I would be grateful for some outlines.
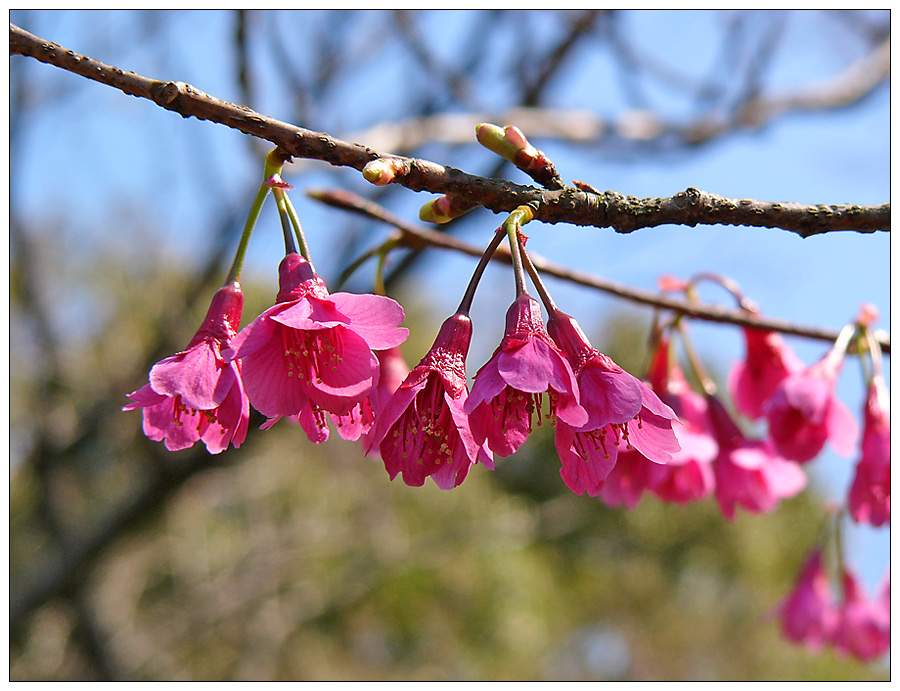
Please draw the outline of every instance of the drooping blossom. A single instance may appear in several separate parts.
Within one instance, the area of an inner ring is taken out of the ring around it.
[[[670,362],[668,337],[661,337],[653,353],[647,375],[648,383],[659,396],[676,414],[681,424],[672,426],[680,448],[665,465],[653,464],[649,471],[650,490],[664,501],[683,504],[698,500],[710,495],[713,491],[715,482],[712,463],[718,454],[718,445],[715,439],[707,411],[708,406],[704,397],[691,389],[677,363]]]
[[[752,419],[757,419],[763,416],[763,405],[782,381],[790,375],[802,371],[804,364],[784,342],[781,336],[775,332],[751,328],[744,328],[746,347],[746,358],[733,366],[728,378],[728,390],[738,411]]]
[[[853,456],[858,435],[857,423],[850,412],[835,396],[835,385],[842,363],[842,356],[833,351],[807,369],[791,374],[780,383],[765,404],[763,412],[768,422],[770,436],[777,450],[784,458],[802,463],[807,462],[819,455],[827,440],[840,456]]]
[[[392,480],[400,473],[408,486],[422,486],[430,476],[441,489],[450,489],[462,483],[474,463],[480,463],[493,470],[493,459],[487,444],[475,443],[464,408],[468,394],[465,367],[465,361],[471,339],[472,329],[470,318],[462,314],[456,314],[444,322],[431,349],[413,370],[381,409],[370,443],[370,448],[377,449]]]
[[[879,527],[890,521],[890,409],[889,393],[881,375],[875,375],[870,383],[864,413],[864,429],[861,447],[861,456],[857,464],[854,477],[849,491],[848,508],[853,520]]]
[[[870,661],[876,659],[888,651],[890,644],[890,618],[889,595],[886,602],[884,589],[875,600],[871,601],[867,598],[856,576],[851,570],[844,566],[842,577],[844,599],[837,612],[837,619],[832,639],[836,649],[841,652],[863,661]]]
[[[548,324],[549,333],[572,365],[582,404],[587,413],[587,420],[581,424],[559,417],[556,427],[555,444],[562,463],[561,477],[575,493],[598,497],[610,472],[614,468],[618,454],[633,449],[654,463],[668,463],[679,447],[672,428],[677,416],[647,385],[623,370],[611,358],[593,348],[573,317],[554,309]]]
[[[780,499],[794,496],[806,486],[806,476],[799,464],[782,458],[770,440],[757,441],[749,440],[745,437],[722,404],[715,396],[708,395],[707,400],[709,415],[719,448],[719,452],[713,464],[715,476],[715,495],[724,516],[730,520],[734,518],[737,504],[753,513],[764,513],[773,510]]]
[[[644,492],[650,490],[654,483],[653,471],[655,467],[665,467],[648,460],[633,448],[618,450],[613,466],[606,475],[591,483],[582,482],[581,487],[585,487],[581,491],[567,479],[566,484],[579,495],[588,490],[591,496],[597,496],[608,506],[615,507],[634,508],[640,500]],[[569,463],[574,469],[569,473],[579,480],[577,460]],[[578,459],[586,468],[582,469],[582,473],[593,466],[588,462]]]
[[[507,312],[505,333],[500,345],[490,359],[477,373],[465,409],[470,419],[471,430],[477,443],[487,442],[494,452],[503,457],[513,454],[530,434],[535,420],[541,425],[543,395],[547,395],[551,417],[576,428],[588,421],[588,415],[579,403],[579,388],[570,364],[548,334],[544,326],[539,303],[526,294],[518,298]]]
[[[211,454],[221,453],[231,443],[237,449],[246,437],[249,419],[249,401],[243,387],[240,364],[225,360],[221,352],[228,348],[239,327],[244,299],[239,285],[234,283],[220,288],[213,297],[205,319],[185,350],[156,363],[150,370],[149,383],[128,395],[132,402],[126,405],[123,410],[143,409],[143,431],[151,440],[164,442],[167,449],[174,451],[188,448],[202,440]]]
[[[373,430],[377,415],[380,409],[402,382],[409,370],[397,346],[389,349],[375,352],[380,367],[378,385],[361,401],[347,413],[340,415],[324,412],[311,402],[307,402],[298,414],[287,416],[288,420],[302,427],[310,441],[317,444],[327,441],[330,435],[329,419],[342,439],[350,441],[360,440],[365,450],[369,446],[366,439]],[[262,428],[267,430],[282,417],[277,416],[268,419]]]
[[[671,459],[664,464],[650,461],[635,449],[619,451],[616,464],[606,479],[600,497],[607,505],[634,507],[644,491],[650,491],[664,501],[682,504],[698,500],[711,494],[714,486],[714,477],[711,464],[718,452],[718,447],[712,435],[706,412],[707,405],[703,397],[690,389],[677,363],[670,362],[668,337],[662,336],[653,351],[646,378],[648,383],[661,400],[676,413],[680,424],[671,425],[680,448],[671,453]]]
[[[399,326],[405,315],[399,304],[385,296],[330,293],[310,264],[298,254],[290,253],[279,265],[279,289],[276,304],[265,311],[237,335],[228,356],[242,362],[245,386],[252,405],[269,418],[296,416],[314,441],[327,433],[324,412],[342,417],[357,408],[375,388],[379,379],[379,363],[373,351],[391,348],[405,341],[409,330]]]
[[[780,622],[782,634],[789,640],[796,643],[802,643],[814,650],[818,650],[832,641],[837,623],[838,615],[833,602],[831,585],[822,564],[822,551],[817,548],[809,556],[792,591],[776,608],[776,613]]]

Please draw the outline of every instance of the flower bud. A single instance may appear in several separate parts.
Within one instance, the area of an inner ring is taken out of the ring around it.
[[[428,202],[422,206],[419,212],[419,218],[423,221],[433,223],[446,223],[465,214],[472,209],[474,205],[460,198],[447,195],[443,195]]]
[[[409,171],[409,166],[408,162],[402,159],[394,158],[381,158],[368,162],[362,171],[363,177],[372,184],[379,186],[383,186],[395,181],[398,176],[407,174]]]

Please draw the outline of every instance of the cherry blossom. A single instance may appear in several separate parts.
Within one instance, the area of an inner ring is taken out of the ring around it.
[[[781,624],[782,634],[788,639],[796,643],[803,643],[815,650],[819,650],[833,639],[838,616],[832,601],[832,592],[828,577],[822,565],[822,551],[817,548],[809,556],[792,591],[778,606],[776,612]]]
[[[808,368],[790,375],[781,382],[764,406],[763,412],[769,424],[769,434],[777,450],[784,458],[803,463],[807,462],[819,455],[827,440],[839,455],[848,456],[853,455],[858,434],[857,424],[851,413],[835,396],[835,385],[843,359],[833,351]]]
[[[143,409],[143,431],[152,440],[165,442],[166,448],[173,451],[189,448],[197,441],[203,441],[210,453],[219,454],[231,444],[236,448],[242,444],[246,436],[249,418],[249,402],[243,387],[240,364],[226,360],[221,353],[232,343],[240,323],[244,297],[237,282],[220,288],[213,297],[205,319],[185,350],[156,363],[150,370],[149,383],[128,395],[132,402],[126,405],[123,410]]]
[[[553,310],[548,326],[549,332],[573,367],[582,402],[589,418],[581,426],[560,418],[556,426],[555,444],[562,463],[561,477],[575,493],[598,496],[608,475],[615,465],[618,454],[634,448],[645,458],[657,463],[668,463],[679,447],[672,429],[676,414],[659,399],[648,386],[621,368],[609,357],[593,348],[575,320],[559,310]]]
[[[746,347],[746,360],[737,362],[730,372],[728,380],[728,390],[739,412],[752,419],[757,419],[763,416],[763,405],[782,381],[790,375],[803,370],[804,364],[784,342],[781,336],[774,332],[751,328],[744,328]]]
[[[432,348],[412,371],[381,409],[370,443],[370,449],[377,449],[392,480],[400,473],[406,485],[421,486],[430,476],[441,489],[450,489],[462,483],[474,463],[480,463],[493,470],[492,454],[486,444],[474,441],[464,409],[468,394],[465,363],[472,332],[471,320],[463,314],[456,314],[444,322]]]
[[[469,415],[473,435],[480,445],[486,440],[493,451],[501,456],[508,456],[515,452],[530,434],[534,421],[541,425],[543,395],[547,395],[551,417],[577,428],[589,421],[588,415],[579,403],[579,389],[571,366],[545,329],[539,303],[526,294],[518,298],[507,312],[506,331],[501,343],[491,358],[477,373],[465,409]]]
[[[279,290],[276,303],[241,331],[234,340],[229,357],[242,362],[246,389],[254,408],[268,417],[303,415],[309,423],[324,419],[320,413],[328,412],[340,416],[350,413],[373,391],[379,380],[379,363],[373,351],[396,347],[409,335],[407,329],[399,326],[405,315],[399,304],[385,296],[342,293],[329,294],[324,282],[301,255],[292,252],[286,256],[279,267]]]
[[[879,527],[890,521],[890,409],[889,393],[881,375],[873,377],[870,384],[864,411],[864,429],[862,441],[861,455],[856,467],[848,498],[848,508],[853,520]]]

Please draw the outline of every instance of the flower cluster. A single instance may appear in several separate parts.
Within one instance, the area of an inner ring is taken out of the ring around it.
[[[633,453],[621,455],[600,494],[601,499],[611,505],[634,506],[646,490],[664,501],[684,504],[714,495],[724,516],[733,519],[737,505],[753,513],[768,512],[774,508],[780,499],[794,496],[806,486],[806,477],[799,464],[781,457],[770,440],[751,440],[746,437],[718,397],[710,391],[701,394],[692,390],[674,358],[671,340],[662,333],[655,347],[647,377],[651,387],[668,406],[676,412],[682,424],[674,427],[680,448],[666,465],[651,464],[644,456]]]
[[[619,453],[635,450],[658,464],[668,462],[679,447],[672,428],[677,415],[644,384],[617,366],[609,357],[593,349],[573,318],[556,310],[545,328],[538,302],[526,295],[518,298],[508,310],[505,336],[489,361],[477,371],[470,394],[464,368],[472,331],[471,320],[459,312],[445,321],[432,348],[406,378],[382,410],[370,448],[378,450],[392,479],[400,473],[407,484],[420,487],[429,476],[443,489],[459,486],[475,463],[494,469],[494,456],[506,457],[516,452],[535,427],[548,419],[555,428],[555,440],[562,466],[560,475],[572,491],[597,496]]]
[[[645,491],[678,505],[713,497],[726,519],[733,520],[739,507],[751,513],[768,512],[806,487],[805,465],[818,456],[827,443],[842,456],[859,455],[845,510],[854,521],[880,527],[890,521],[890,443],[889,396],[881,368],[880,351],[869,328],[876,315],[867,307],[819,361],[807,367],[775,332],[745,327],[746,357],[731,370],[726,384],[736,413],[767,428],[763,438],[750,437],[723,401],[690,346],[683,313],[656,327],[650,363],[641,381],[592,346],[574,318],[557,308],[527,254],[521,226],[533,218],[532,207],[519,207],[498,230],[479,262],[457,311],[443,323],[431,348],[411,371],[398,350],[407,337],[402,306],[384,295],[330,292],[314,267],[273,151],[229,277],[213,297],[205,319],[184,350],[154,364],[147,384],[131,393],[124,410],[142,409],[144,434],[175,452],[201,441],[213,455],[246,441],[251,406],[266,418],[263,430],[285,417],[299,425],[314,444],[327,441],[333,427],[344,440],[359,441],[367,453],[379,455],[391,480],[400,475],[407,485],[422,486],[429,477],[441,490],[460,486],[476,463],[494,470],[495,458],[513,456],[538,426],[551,425],[562,479],[569,489],[613,505],[635,506]],[[777,609],[785,637],[815,647],[830,646],[866,661],[884,653],[889,640],[889,588],[886,581],[875,601],[868,601],[851,570],[841,566],[839,596],[835,598],[818,550],[811,555],[795,589]],[[491,357],[478,370],[469,389],[466,362],[473,331],[469,311],[479,277],[504,238],[508,238],[517,294],[507,313],[504,336]],[[266,195],[271,192],[277,202],[286,245],[275,303],[240,330],[244,298],[238,279],[249,236]],[[871,359],[861,445],[856,421],[834,392],[852,336]],[[517,130],[481,127],[478,139],[538,177],[557,177]],[[407,172],[401,159],[379,160],[366,165],[366,178],[382,185]],[[700,388],[694,391],[675,357],[673,335],[680,335]],[[695,282],[665,277],[660,288],[692,294]],[[716,277],[719,283],[738,296],[734,282]],[[529,277],[541,300],[530,297],[526,285]]]
[[[733,519],[737,505],[755,514],[775,508],[779,499],[796,495],[807,484],[803,466],[820,454],[827,443],[842,456],[860,455],[846,502],[849,514],[857,522],[880,526],[890,522],[890,447],[889,396],[880,367],[880,351],[867,328],[875,317],[865,305],[858,320],[845,328],[832,348],[816,363],[806,367],[777,333],[747,326],[743,330],[747,355],[728,373],[727,388],[737,413],[752,421],[765,421],[768,435],[756,440],[746,437],[693,356],[688,358],[703,386],[702,394],[692,390],[674,357],[668,330],[659,328],[646,379],[653,390],[677,414],[681,424],[674,427],[681,449],[664,465],[649,463],[640,453],[619,454],[618,462],[609,474],[599,496],[610,505],[634,506],[646,490],[666,502],[685,503],[714,495],[724,516]],[[850,339],[855,333],[864,338],[872,359],[861,444],[858,426],[852,414],[834,393]],[[660,281],[664,289],[690,292],[693,282],[666,277]],[[683,320],[677,316],[667,328],[687,338]],[[733,283],[717,278],[734,291]]]
[[[890,643],[890,579],[888,570],[873,600],[868,599],[854,572],[842,563],[840,567],[840,587],[833,588],[823,563],[823,552],[817,547],[809,556],[792,591],[777,607],[775,611],[780,623],[782,633],[787,639],[817,651],[829,645],[840,653],[865,661],[877,659],[888,651]]]
[[[243,296],[236,283],[217,291],[205,322],[185,351],[157,363],[150,371],[150,383],[129,395],[133,402],[124,409],[144,408],[144,431],[152,440],[164,440],[170,451],[186,448],[201,439],[212,453],[222,452],[230,442],[238,448],[246,436],[250,405],[268,418],[266,428],[284,416],[297,421],[315,444],[328,439],[330,418],[343,438],[358,439],[372,428],[379,399],[380,362],[376,352],[392,351],[406,339],[408,330],[399,326],[405,316],[401,306],[385,296],[328,292],[324,282],[301,256],[291,252],[279,265],[279,290],[275,304],[238,333]]]
[[[292,188],[279,175],[284,162],[274,151],[267,156],[263,182],[250,213],[235,260],[224,287],[216,293],[203,324],[185,350],[152,366],[148,384],[128,395],[131,401],[123,410],[143,409],[144,433],[172,450],[185,449],[202,440],[210,453],[220,453],[230,445],[238,448],[246,438],[251,406],[268,418],[263,429],[286,417],[300,424],[311,441],[318,444],[330,437],[330,420],[344,439],[357,440],[368,435],[389,392],[384,385],[398,385],[398,347],[408,337],[408,330],[400,325],[405,315],[400,305],[386,296],[330,292],[310,261],[308,247],[286,191]],[[238,279],[250,234],[266,197],[271,191],[279,208],[285,244],[285,256],[279,266],[279,288],[275,303],[239,332],[244,298]]]

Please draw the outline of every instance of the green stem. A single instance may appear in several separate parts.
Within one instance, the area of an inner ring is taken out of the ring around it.
[[[872,379],[883,376],[883,371],[882,354],[881,349],[871,329],[864,327],[864,332],[872,362]],[[867,379],[867,385],[870,383],[871,379]]]
[[[513,266],[517,298],[527,294],[526,277],[523,262],[519,236],[521,223],[517,215],[520,209],[516,209],[508,218],[504,225],[505,232],[508,238]]]
[[[261,185],[251,208],[241,236],[234,260],[225,283],[227,284],[239,282],[243,263],[251,234],[254,228],[266,197],[271,189],[265,185]]]
[[[284,193],[284,198],[290,220],[293,225],[294,231],[302,256],[312,265],[311,256],[306,238],[299,220],[299,217],[288,195]]]
[[[704,392],[708,395],[716,395],[717,391],[717,387],[715,383],[704,368],[688,336],[686,327],[683,321],[679,321],[678,326],[679,330],[687,357],[693,371],[697,377]]]
[[[518,250],[518,232],[522,225],[533,219],[533,209],[527,205],[523,205],[514,210],[507,218],[503,225],[496,230],[494,236],[480,259],[458,308],[457,314],[468,315],[477,285],[488,263],[505,236],[510,239],[510,248],[516,277],[517,297],[526,292],[524,282],[525,278],[520,254]]]
[[[538,293],[538,294],[548,313],[552,315],[558,308],[546,288],[536,268],[528,255],[523,242],[519,238],[520,248],[520,252],[523,263]]]
[[[274,194],[282,227],[286,254],[296,253],[297,250],[292,232],[292,226],[287,207],[285,203],[285,196],[283,190],[275,189]],[[308,257],[304,253],[304,257],[308,262]]]
[[[736,300],[741,308],[753,312],[757,311],[755,305],[744,296],[738,284],[731,278],[710,272],[701,272],[694,275],[689,282],[689,289],[692,289],[698,283],[702,281],[709,281],[718,284],[732,295]]]
[[[838,361],[843,358],[857,328],[856,323],[849,323],[840,332],[833,346],[826,356],[834,359]]]
[[[480,258],[467,287],[463,297],[455,314],[467,316],[478,284],[485,269],[491,258],[506,235],[501,232],[502,226],[495,231],[491,241]]]

